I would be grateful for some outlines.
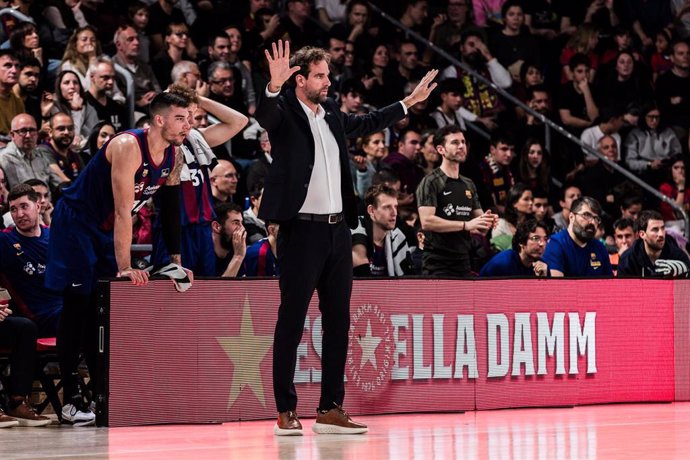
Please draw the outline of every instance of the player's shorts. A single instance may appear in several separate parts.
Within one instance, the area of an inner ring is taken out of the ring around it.
[[[192,271],[195,276],[216,276],[215,258],[216,259],[213,243],[211,227],[211,223],[205,223],[201,224],[195,224],[185,225],[181,227],[181,258],[182,266]],[[154,228],[153,249],[151,260],[154,265],[164,265],[169,263],[169,256],[163,240],[162,233],[159,227]]]
[[[45,283],[47,288],[59,291],[63,291],[66,287],[70,287],[79,294],[90,294],[94,289],[98,278],[105,277],[115,277],[117,273],[117,267],[114,250],[113,233],[104,231],[95,224],[85,222],[83,217],[61,199],[56,207],[52,218]]]

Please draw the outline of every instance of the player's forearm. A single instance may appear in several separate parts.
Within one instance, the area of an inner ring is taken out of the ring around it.
[[[421,220],[422,228],[424,231],[428,231],[441,233],[445,233],[456,232],[461,231],[465,229],[466,222],[462,221],[453,221],[444,219],[437,216],[431,216]]]
[[[115,217],[114,232],[114,241],[115,255],[118,271],[122,271],[127,268],[131,268],[131,257],[132,227],[132,220],[131,215],[128,211],[126,216],[116,213]]]

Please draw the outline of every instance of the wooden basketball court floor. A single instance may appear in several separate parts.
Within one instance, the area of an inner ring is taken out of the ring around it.
[[[77,428],[56,425],[43,428],[13,428],[0,430],[0,459],[154,459],[169,460],[180,459],[203,460],[209,459],[352,460],[405,459],[623,459],[690,459],[690,403],[663,404],[621,404],[542,409],[518,409],[437,414],[412,414],[356,417],[370,426],[370,432],[365,435],[316,435],[310,430],[314,419],[304,418],[305,435],[301,437],[275,437],[272,432],[273,421],[256,421],[208,425],[174,425],[127,428]]]

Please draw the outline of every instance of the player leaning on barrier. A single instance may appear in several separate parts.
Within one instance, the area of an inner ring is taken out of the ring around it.
[[[191,100],[180,95],[164,92],[155,96],[150,105],[151,127],[147,129],[125,131],[110,139],[89,163],[73,185],[64,190],[63,195],[54,212],[46,275],[46,287],[65,293],[63,311],[57,336],[64,396],[62,420],[78,425],[94,424],[96,416],[89,408],[79,390],[77,370],[80,351],[83,346],[92,379],[94,378],[94,359],[96,351],[96,280],[100,277],[127,277],[137,286],[147,284],[149,272],[131,267],[132,217],[156,192],[161,194],[161,216],[164,240],[172,263],[180,264],[180,232],[179,195],[180,173],[183,163],[181,145],[191,129],[188,110]]]

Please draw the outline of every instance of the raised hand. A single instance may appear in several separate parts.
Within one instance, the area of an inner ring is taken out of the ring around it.
[[[433,69],[426,74],[415,88],[410,95],[406,97],[403,101],[407,108],[408,108],[419,102],[426,100],[438,84],[433,82],[438,73],[438,69]]]
[[[288,41],[279,40],[272,44],[272,54],[265,50],[265,54],[269,65],[269,69],[271,78],[269,84],[269,91],[273,92],[278,91],[287,80],[295,73],[300,70],[299,66],[290,67],[289,63],[290,51],[290,46]]]

